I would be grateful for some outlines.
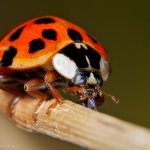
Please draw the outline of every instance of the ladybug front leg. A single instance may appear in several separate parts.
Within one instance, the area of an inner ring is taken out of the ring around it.
[[[35,122],[37,120],[37,116],[40,110],[45,103],[47,99],[47,95],[37,90],[43,89],[41,88],[44,88],[44,83],[42,79],[38,78],[34,79],[32,79],[25,84],[24,87],[24,88],[27,93],[28,94],[36,98],[39,98],[40,100],[36,106],[36,107],[33,113],[33,118]]]
[[[49,114],[50,111],[49,110],[56,107],[58,105],[63,101],[63,98],[57,90],[53,85],[54,81],[58,80],[60,76],[54,71],[50,71],[45,74],[45,78],[44,79],[46,84],[50,91],[52,95],[56,100],[53,104],[49,106],[47,110],[47,114]]]

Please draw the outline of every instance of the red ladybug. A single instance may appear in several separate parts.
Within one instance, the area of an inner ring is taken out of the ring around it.
[[[61,86],[65,85],[67,90],[71,90],[71,92],[75,94],[77,93],[80,95],[80,99],[84,101],[82,104],[87,106],[87,107],[96,109],[96,105],[103,102],[103,93],[101,89],[104,80],[105,82],[109,76],[111,71],[109,62],[107,54],[105,50],[100,43],[99,43],[93,38],[84,30],[78,26],[71,23],[63,19],[57,17],[51,16],[46,16],[44,17],[36,18],[28,21],[18,26],[7,34],[0,42],[0,73],[1,77],[0,81],[0,88],[11,92],[17,95],[19,95],[18,87],[23,87],[26,93],[32,96],[40,99],[40,100],[34,111],[34,117],[35,119],[39,111],[40,106],[44,104],[47,99],[47,95],[42,90],[48,89],[53,97],[56,99],[56,102],[50,106],[49,106],[48,110],[55,107],[60,104],[63,98],[59,93],[56,88],[56,86]],[[16,89],[11,90],[14,86]]]

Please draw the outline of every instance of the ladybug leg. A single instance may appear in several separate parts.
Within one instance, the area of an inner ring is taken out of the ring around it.
[[[19,100],[19,97],[23,97],[24,95],[24,93],[16,87],[24,83],[25,82],[12,77],[1,75],[0,78],[0,89],[1,89],[10,93],[16,96],[10,101],[10,102],[7,109],[7,113],[11,118],[13,114],[13,111],[15,107]]]
[[[10,101],[10,102],[7,109],[7,113],[9,116],[10,117],[14,116],[13,115],[14,109],[16,105],[19,101],[20,99],[19,98],[24,96],[25,94],[20,91],[16,89],[15,90],[10,87],[0,87],[0,89],[4,90],[16,96]]]
[[[9,87],[1,87],[0,85],[0,89],[4,90],[16,96],[14,97],[13,98],[9,103],[7,110],[7,113],[9,117],[12,117],[13,115],[14,109],[16,105],[19,101],[19,98],[25,96],[23,95],[25,94],[20,91],[16,89],[15,90]]]
[[[37,120],[37,116],[40,110],[45,103],[47,99],[47,95],[37,90],[39,90],[45,88],[44,85],[44,83],[42,79],[36,78],[37,79],[33,79],[27,82],[24,86],[24,88],[27,93],[28,94],[32,96],[32,97],[39,98],[40,100],[36,106],[36,107],[33,113],[33,118],[35,122]]]
[[[10,93],[16,96],[17,97],[23,97],[25,93],[24,94],[21,90],[12,88],[13,87],[9,87],[9,85],[5,86],[1,86],[0,84],[0,89],[1,89]]]
[[[74,87],[66,87],[65,90],[67,92],[71,91],[72,96],[73,95],[76,95],[78,93],[83,93],[84,89],[84,87],[72,86]]]
[[[61,103],[63,100],[63,98],[57,90],[53,85],[54,81],[58,80],[59,78],[58,74],[54,71],[49,71],[51,72],[47,72],[45,75],[45,78],[44,79],[46,84],[50,91],[52,95],[56,100],[53,104],[49,106],[47,110],[47,114],[49,114],[50,110],[50,109],[54,108],[60,104],[61,104]]]

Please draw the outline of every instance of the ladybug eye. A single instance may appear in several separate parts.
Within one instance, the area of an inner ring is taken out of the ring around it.
[[[93,73],[98,85],[99,85],[101,88],[103,84],[103,80],[99,72],[95,72]]]
[[[78,72],[75,77],[74,80],[74,84],[77,85],[82,86],[80,85],[85,85],[87,82],[88,77],[89,79],[90,73],[91,72],[81,71],[83,72]]]

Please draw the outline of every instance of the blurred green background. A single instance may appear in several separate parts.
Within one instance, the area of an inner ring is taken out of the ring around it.
[[[0,5],[0,35],[1,39],[10,29],[21,23],[35,17],[47,15],[55,15],[66,19],[84,28],[99,41],[104,45],[108,52],[113,70],[111,77],[104,85],[104,90],[116,96],[120,99],[120,103],[116,105],[110,99],[106,98],[104,105],[100,107],[100,111],[137,124],[150,128],[150,55],[150,1],[146,0],[141,1],[131,0],[133,1],[127,0],[122,1],[118,0],[91,0],[39,0],[1,0]],[[1,124],[0,129],[0,149],[5,149],[9,148],[22,150],[27,149],[37,150],[44,149],[46,150],[51,149],[55,150],[60,149],[71,150],[83,149],[79,147],[53,138],[37,134],[31,134],[17,128],[14,123],[7,118],[2,114],[0,114],[0,120]]]

